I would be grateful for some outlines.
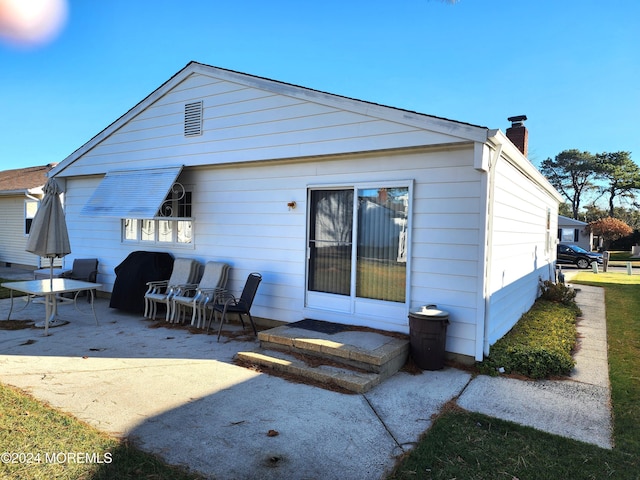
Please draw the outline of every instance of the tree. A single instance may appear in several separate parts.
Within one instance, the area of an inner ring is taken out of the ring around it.
[[[605,217],[609,216],[606,210],[603,209],[594,203],[590,203],[584,207],[584,211],[580,215],[582,220],[588,223],[594,222]]]
[[[604,243],[604,250],[608,249],[612,241],[625,237],[633,233],[633,229],[624,222],[618,219],[610,217],[606,217],[589,223],[589,230],[595,235],[601,237]]]
[[[572,216],[572,210],[570,205],[565,202],[559,204],[559,209],[558,214],[563,216],[568,217]]]
[[[607,184],[601,188],[602,194],[608,194],[609,216],[614,218],[614,199],[619,198],[627,198],[632,201],[635,200],[634,192],[640,188],[640,168],[631,158],[629,152],[621,151],[617,152],[596,154],[595,158],[595,167],[598,178],[606,180]]]
[[[561,152],[553,160],[549,158],[541,163],[541,173],[546,176],[549,181],[568,201],[571,205],[572,217],[577,220],[583,198],[586,193],[595,189],[594,180],[596,179],[595,164],[595,157],[589,152],[573,149]]]

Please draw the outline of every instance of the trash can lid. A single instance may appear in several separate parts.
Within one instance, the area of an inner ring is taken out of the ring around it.
[[[445,311],[435,308],[432,306],[425,305],[411,311],[410,310],[410,314],[417,316],[421,316],[433,318],[441,318],[448,317],[449,313]]]

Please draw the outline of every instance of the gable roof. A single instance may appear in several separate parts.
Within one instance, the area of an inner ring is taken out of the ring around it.
[[[248,87],[252,87],[273,93],[336,108],[342,110],[401,124],[425,131],[429,131],[449,136],[457,142],[486,142],[489,130],[485,127],[434,116],[337,95],[266,78],[212,66],[192,61],[150,94],[62,161],[52,174],[58,175],[75,161],[107,138],[192,75],[197,74],[221,79]]]
[[[559,215],[558,218],[558,222],[560,226],[572,226],[583,227],[588,225],[588,223],[586,222],[580,221],[572,218]]]
[[[0,171],[0,195],[12,195],[26,193],[41,193],[41,189],[47,181],[48,172],[54,168],[57,164],[53,163],[47,165]]]

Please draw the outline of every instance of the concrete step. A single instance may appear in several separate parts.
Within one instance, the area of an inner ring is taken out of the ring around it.
[[[293,376],[302,379],[307,379],[329,388],[336,386],[351,392],[362,393],[366,392],[382,381],[381,375],[376,373],[356,371],[348,368],[340,367],[335,365],[319,364],[315,360],[312,365],[298,356],[281,351],[260,349],[252,352],[238,352],[237,357],[239,362],[246,365],[255,365]]]
[[[260,348],[257,352],[239,352],[238,357],[241,362],[251,363],[315,381],[338,386],[361,394],[396,373],[405,363],[409,354],[409,336],[348,327],[335,333],[327,333],[296,327],[296,324],[289,324],[259,332]]]

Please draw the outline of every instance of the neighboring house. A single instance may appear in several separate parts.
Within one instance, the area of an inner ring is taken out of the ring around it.
[[[587,227],[588,223],[560,215],[558,217],[558,243],[576,245],[588,251],[591,251],[593,246],[593,235]]]
[[[110,293],[115,280],[114,268],[133,250],[168,251],[175,256],[228,262],[231,266],[229,288],[238,293],[250,271],[262,272],[264,278],[252,309],[255,316],[289,322],[310,318],[408,333],[408,311],[431,303],[450,313],[446,351],[471,359],[481,359],[493,343],[506,333],[537,298],[539,279],[553,279],[559,194],[501,131],[357,100],[192,62],[58,165],[51,174],[66,185],[66,214],[73,252],[70,257],[99,257],[98,282]],[[526,130],[519,116],[508,132],[526,153]]]
[[[50,164],[45,166],[40,166],[0,171],[0,225],[0,262],[10,265],[38,268],[49,265],[49,259],[43,259],[26,251],[25,249],[32,221],[34,217],[43,194],[42,188],[46,182],[48,173],[56,164]],[[60,259],[56,259],[54,264],[60,266]]]

